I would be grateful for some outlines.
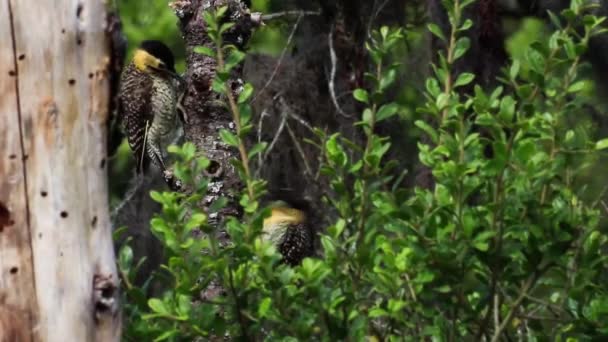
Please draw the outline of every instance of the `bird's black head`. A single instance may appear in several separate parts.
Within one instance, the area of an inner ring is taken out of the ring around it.
[[[175,66],[174,57],[172,52],[163,42],[156,40],[145,40],[140,44],[139,49],[146,52],[157,59],[161,61],[166,69],[172,72],[175,72]]]

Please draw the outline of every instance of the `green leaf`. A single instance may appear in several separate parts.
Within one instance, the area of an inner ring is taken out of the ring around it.
[[[458,39],[455,46],[454,55],[454,61],[458,59],[464,55],[468,50],[470,47],[470,39],[466,37],[461,37],[463,38]]]
[[[212,89],[216,92],[221,94],[225,93],[226,89],[225,83],[216,78],[212,81]]]
[[[193,159],[195,157],[196,153],[196,146],[191,142],[187,142],[183,145],[182,150],[182,157],[185,161],[189,161]]]
[[[179,332],[177,329],[173,328],[173,329],[168,330],[154,339],[154,342],[158,342],[166,340],[174,336]]]
[[[473,246],[477,249],[481,251],[488,251],[489,247],[489,240],[492,238],[496,235],[496,231],[485,231],[476,236],[473,242]]]
[[[381,36],[385,41],[386,39],[386,38],[389,32],[389,28],[386,26],[382,26],[380,29]]]
[[[239,145],[239,140],[235,134],[226,129],[221,129],[220,132],[220,136],[223,142],[229,145],[234,147],[238,147]]]
[[[446,40],[445,36],[442,31],[437,24],[432,23],[428,25],[428,30],[434,35],[441,40],[445,42]]]
[[[267,315],[272,303],[272,299],[268,297],[265,297],[260,303],[258,309],[258,315],[263,318],[266,317],[267,317]]]
[[[580,91],[584,89],[586,84],[586,82],[584,81],[579,81],[569,86],[567,92],[571,93],[575,93]]]
[[[249,83],[246,83],[244,86],[243,91],[239,94],[238,103],[240,104],[244,103],[248,101],[252,95],[254,90],[253,86]]]
[[[208,28],[208,30],[217,30],[217,24],[216,15],[213,13],[209,11],[205,11],[203,14],[203,18]]]
[[[514,80],[516,79],[520,69],[521,64],[519,60],[517,59],[515,59],[512,64],[509,71],[509,75],[512,80]]]
[[[205,224],[207,220],[207,216],[203,213],[194,213],[190,218],[187,223],[186,222],[185,228],[187,231],[191,231],[196,228],[198,228],[204,224]]]
[[[442,110],[448,105],[450,98],[449,94],[444,93],[440,93],[436,100],[436,105],[439,110]]]
[[[397,71],[393,68],[389,70],[382,77],[380,80],[379,88],[379,92],[382,93],[386,91],[395,81],[397,76]]]
[[[371,109],[369,108],[365,108],[362,114],[362,120],[364,123],[371,124],[372,114],[373,114]]]
[[[461,86],[464,86],[470,83],[474,80],[475,76],[474,74],[470,73],[463,73],[459,75],[458,78],[454,84],[454,88]]]
[[[604,139],[597,141],[596,146],[595,145],[596,150],[602,150],[608,148],[608,138],[604,138]]]
[[[164,303],[164,302],[159,299],[155,298],[151,298],[148,302],[148,305],[154,312],[164,314],[168,314],[169,312]]]
[[[221,196],[214,200],[208,210],[210,214],[211,213],[215,213],[219,211],[219,210],[223,208],[227,205],[229,201],[226,197]]]
[[[162,193],[152,190],[154,191],[150,191],[150,197],[155,201],[162,204],[165,203],[165,199]]]
[[[510,96],[505,96],[502,100],[500,104],[500,107],[499,116],[504,122],[508,123],[512,122],[515,112],[516,105],[516,101]]]
[[[269,143],[263,142],[262,142],[254,145],[248,152],[248,157],[251,159],[258,154],[264,151],[266,148],[268,144]]]
[[[194,48],[194,52],[211,57],[215,57],[216,55],[215,51],[211,48],[206,46],[197,46]]]
[[[368,104],[367,103],[369,102],[369,96],[367,91],[363,89],[358,88],[353,92],[353,96],[357,101]]]
[[[221,33],[223,33],[227,31],[235,25],[236,24],[232,22],[228,22],[223,24],[222,24],[219,31]]]
[[[466,19],[465,21],[459,29],[459,31],[465,31],[471,28],[473,24],[473,21],[470,19]]]
[[[235,66],[242,62],[246,56],[247,55],[243,52],[239,50],[233,50],[230,54],[226,60],[225,65],[225,71],[229,71],[230,70]]]
[[[415,120],[415,125],[421,129],[426,133],[428,134],[431,139],[433,143],[438,143],[438,136],[436,130],[431,126],[425,122],[421,120],[417,120],[416,122]]]
[[[131,247],[127,245],[125,245],[120,248],[119,253],[118,261],[119,269],[122,271],[128,272],[132,264],[133,256],[133,251]]]
[[[227,11],[228,10],[228,6],[221,6],[216,10],[215,15],[215,17],[219,19],[223,17]]]
[[[399,109],[399,107],[397,103],[389,103],[391,104],[384,105],[379,109],[376,115],[376,122],[378,122],[382,121],[391,117],[397,113]]]

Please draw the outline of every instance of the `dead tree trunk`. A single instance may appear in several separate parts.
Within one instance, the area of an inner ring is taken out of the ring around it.
[[[106,170],[106,123],[109,105],[109,84],[108,80],[109,46],[105,31],[105,3],[97,1],[70,1],[40,2],[32,0],[5,0],[0,5],[0,118],[0,200],[0,341],[118,341],[120,336],[120,319],[117,300],[117,279],[109,218]]]

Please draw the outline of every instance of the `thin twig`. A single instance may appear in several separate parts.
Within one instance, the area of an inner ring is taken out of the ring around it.
[[[498,330],[500,325],[500,305],[499,303],[500,301],[498,292],[495,292],[493,298],[493,308],[494,318],[495,330]]]
[[[603,200],[599,203],[601,203],[604,210],[605,210],[606,214],[608,214],[608,206],[604,200]]]
[[[115,222],[119,214],[125,206],[126,204],[130,203],[133,198],[142,186],[144,182],[144,177],[146,177],[142,174],[136,176],[136,182],[132,188],[128,190],[123,199],[112,211],[110,215],[111,222]]]
[[[347,114],[343,111],[338,102],[336,97],[335,86],[335,79],[337,67],[337,57],[334,49],[333,42],[333,33],[334,27],[332,26],[329,33],[328,37],[328,41],[330,56],[331,66],[330,77],[328,82],[328,86],[330,93],[332,101],[338,113],[342,116],[351,119],[352,115]]]
[[[258,122],[257,137],[257,142],[258,144],[262,142],[261,137],[264,119],[265,117],[269,117],[270,116],[266,110],[265,109],[260,113],[260,118]],[[256,172],[256,176],[259,175],[259,171],[261,170],[263,161],[262,155],[260,152],[258,155],[258,166]]]
[[[311,176],[313,175],[312,171],[309,165],[305,154],[301,146],[294,133],[290,127],[288,123],[287,123],[286,127],[288,132],[296,147],[296,149],[300,155],[304,163],[306,171],[306,173],[310,175]]]
[[[536,283],[539,278],[549,269],[553,266],[553,263],[550,263],[536,270],[535,270],[533,274],[529,276],[522,288],[519,295],[515,301],[512,305],[507,315],[495,331],[493,336],[490,342],[498,342],[498,341],[503,333],[514,317],[524,299],[528,297],[529,292]]]
[[[390,0],[385,0],[374,12],[373,10],[373,15],[370,16],[370,19],[368,23],[367,30],[367,36],[371,38],[371,34],[370,34],[372,26],[374,21],[387,4],[389,1]],[[374,9],[375,7],[376,1],[374,1]]]
[[[256,95],[252,98],[251,103],[254,103],[256,100],[266,89],[273,81],[282,63],[289,45],[290,46],[296,31],[302,18],[303,18],[303,14],[300,14],[294,24],[286,43],[276,64],[271,75],[263,87],[258,91]]]
[[[297,15],[302,16],[317,16],[321,15],[321,10],[313,11],[300,11],[295,10],[291,11],[286,11],[267,14],[265,14],[261,15],[261,17],[262,21],[266,21],[281,18],[287,16],[293,16]]]
[[[410,290],[410,295],[411,295],[414,302],[417,302],[417,297],[415,292],[412,286],[410,276],[409,278],[409,274],[405,273],[406,282],[408,287],[409,292]]]
[[[270,153],[273,149],[281,134],[284,128],[287,119],[287,115],[283,112],[282,111],[281,117],[281,121],[273,139],[270,144],[266,150],[262,159],[265,161]]]
[[[313,133],[315,132],[311,125],[305,120],[303,118],[296,114],[291,110],[288,113],[289,116],[305,127]]]

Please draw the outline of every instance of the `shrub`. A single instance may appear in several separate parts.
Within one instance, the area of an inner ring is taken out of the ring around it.
[[[366,44],[375,68],[367,75],[368,89],[358,89],[352,95],[365,106],[358,124],[366,140],[362,148],[339,134],[326,135],[318,130],[317,143],[323,156],[323,173],[332,188],[324,203],[337,218],[331,226],[319,230],[323,257],[306,259],[296,268],[282,264],[275,247],[260,238],[262,221],[269,211],[258,207],[265,183],[250,177],[247,159],[265,148],[260,144],[247,153],[243,141],[249,124],[247,99],[253,89],[248,85],[239,100],[231,99],[231,109],[240,131],[222,134],[225,141],[241,150],[241,160],[237,166],[246,185],[241,202],[245,213],[242,218],[228,218],[225,225],[232,242],[222,247],[214,236],[217,228],[207,223],[208,215],[196,207],[206,190],[207,180],[197,177],[209,162],[189,144],[170,149],[178,158],[174,171],[193,192],[189,194],[166,192],[151,194],[164,208],[150,225],[167,252],[167,263],[163,265],[165,290],[161,297],[146,299],[141,289],[127,285],[127,340],[185,340],[229,336],[252,340],[485,340],[518,339],[587,340],[607,335],[608,301],[605,251],[608,237],[599,227],[598,201],[590,201],[580,180],[597,161],[598,151],[608,147],[608,139],[594,142],[570,123],[569,117],[583,111],[584,100],[576,96],[586,85],[578,70],[590,37],[600,32],[601,19],[589,14],[589,7],[576,0],[560,16],[550,15],[556,28],[547,42],[535,43],[522,59],[512,61],[496,89],[483,89],[475,84],[474,74],[455,74],[452,66],[465,55],[470,43],[463,33],[473,24],[463,18],[463,11],[473,0],[447,0],[446,6],[452,26],[448,33],[431,24],[428,29],[447,44],[426,83],[425,102],[418,111],[425,117],[414,124],[428,136],[428,143],[418,143],[420,162],[431,170],[435,184],[433,189],[403,188],[402,174],[386,156],[392,142],[374,133],[377,123],[393,119],[404,108],[387,100],[386,91],[395,85],[398,65],[387,63],[393,47],[405,38],[406,30],[383,27]],[[219,12],[205,15],[218,49],[200,51],[219,58],[220,72],[213,88],[227,96],[222,76],[245,56],[234,47],[227,47],[231,53],[224,64]],[[119,266],[127,284],[135,270],[128,245],[121,248]],[[227,294],[209,300],[199,296],[211,283],[221,287]],[[192,235],[197,229],[204,233],[200,238]],[[212,212],[226,202],[220,200]]]

